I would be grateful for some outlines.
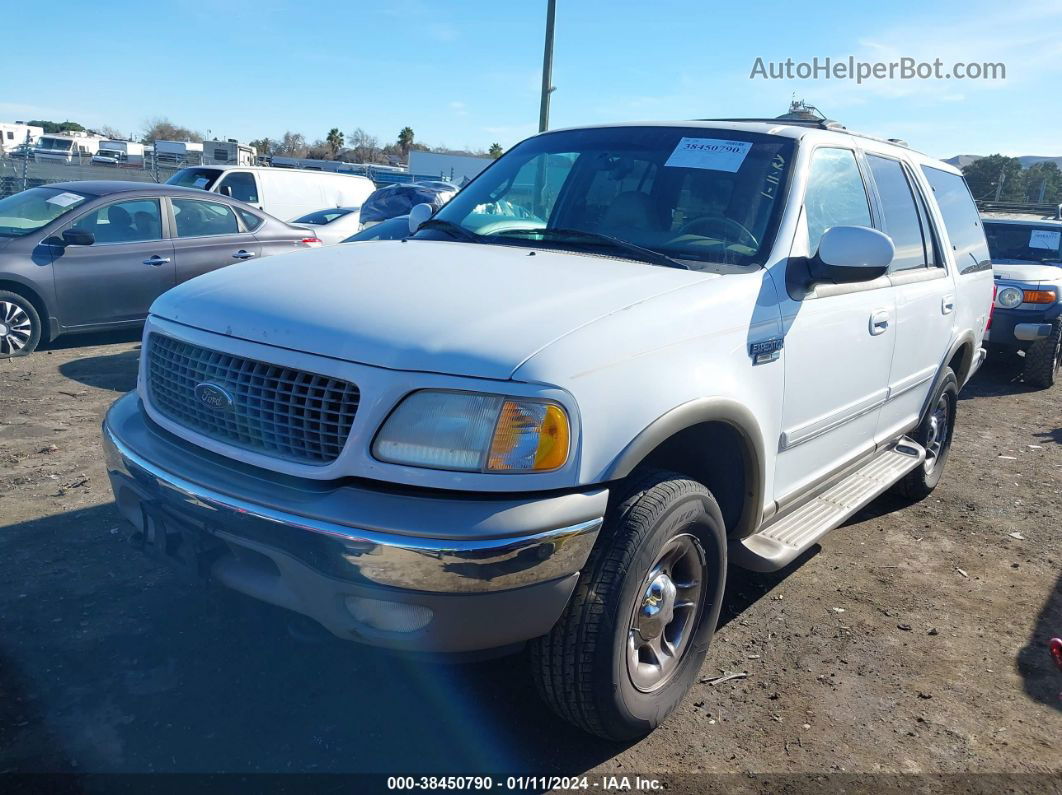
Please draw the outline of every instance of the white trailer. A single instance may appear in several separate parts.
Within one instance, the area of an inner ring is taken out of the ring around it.
[[[154,141],[154,157],[158,163],[201,163],[203,158],[204,146],[201,142],[158,140]]]
[[[77,162],[91,158],[98,151],[100,142],[104,140],[102,136],[80,131],[67,131],[57,134],[43,134],[32,151],[35,160],[42,161]]]
[[[12,122],[0,122],[0,152],[10,152],[24,144],[35,145],[44,133],[43,128],[38,126],[30,125],[20,121]]]
[[[485,168],[493,162],[492,158],[429,152],[414,150],[409,152],[408,170],[419,178],[429,175],[462,186],[477,175]]]
[[[113,165],[119,167],[142,167],[144,160],[144,145],[137,142],[109,139],[100,142],[98,151],[91,159],[92,164]]]
[[[253,147],[240,143],[234,139],[229,139],[224,141],[215,140],[204,142],[204,163],[223,165],[248,166],[256,166],[257,150]]]

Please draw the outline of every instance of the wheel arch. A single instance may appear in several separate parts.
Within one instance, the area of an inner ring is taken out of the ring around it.
[[[48,303],[40,293],[35,288],[23,281],[7,275],[0,275],[0,291],[12,292],[21,296],[33,305],[41,321],[41,342],[48,342],[56,336]]]
[[[747,407],[733,400],[722,398],[705,398],[691,401],[675,408],[655,420],[632,440],[616,458],[606,472],[605,480],[622,480],[640,467],[650,466],[674,470],[699,481],[712,491],[722,509],[728,532],[731,537],[744,537],[756,531],[761,521],[766,478],[764,445],[759,423]],[[738,457],[741,466],[735,467],[734,456]]]

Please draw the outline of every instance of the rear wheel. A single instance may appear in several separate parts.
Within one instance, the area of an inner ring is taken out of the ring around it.
[[[41,321],[33,304],[21,295],[6,291],[0,291],[0,358],[8,358],[27,355],[35,349],[41,339]]]
[[[926,458],[922,466],[918,467],[902,479],[898,485],[899,490],[909,499],[920,500],[929,495],[939,483],[950,452],[958,402],[958,386],[956,376],[950,368],[946,368],[943,376],[934,394],[926,417],[912,436],[926,451]]]
[[[718,619],[726,572],[726,538],[720,510],[711,493],[700,484],[670,471],[644,472],[611,510],[566,611],[551,633],[531,644],[533,678],[542,697],[561,717],[586,731],[611,740],[627,741],[647,734],[665,720],[689,690],[701,666]]]
[[[1032,386],[1043,388],[1048,388],[1054,385],[1062,368],[1062,318],[1058,318],[1052,324],[1051,333],[1047,338],[1038,340],[1027,349],[1024,361],[1023,374],[1023,381]]]

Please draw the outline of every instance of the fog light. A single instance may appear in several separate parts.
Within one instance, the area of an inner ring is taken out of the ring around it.
[[[385,631],[407,633],[416,631],[428,625],[433,617],[433,611],[429,608],[422,606],[360,597],[348,596],[345,601],[348,610],[356,620],[372,628]]]

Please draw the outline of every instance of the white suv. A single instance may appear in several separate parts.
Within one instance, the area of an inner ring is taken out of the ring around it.
[[[992,299],[992,270],[978,213],[959,171],[903,147],[824,123],[707,121],[604,126],[544,133],[515,146],[403,241],[359,243],[226,268],[181,285],[156,301],[145,330],[138,391],[116,402],[104,424],[106,455],[118,506],[145,549],[245,593],[311,617],[340,637],[394,649],[464,652],[518,648],[528,642],[537,688],[558,714],[598,736],[625,740],[650,732],[673,710],[698,673],[717,623],[728,562],[758,570],[780,569],[894,484],[916,499],[936,487],[948,455],[959,390],[983,360],[982,340]]]

